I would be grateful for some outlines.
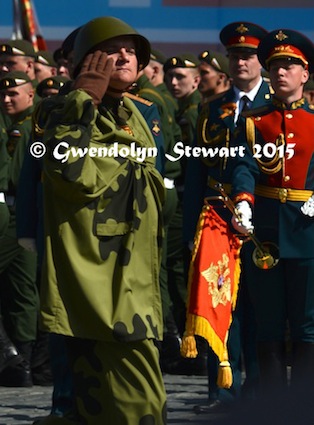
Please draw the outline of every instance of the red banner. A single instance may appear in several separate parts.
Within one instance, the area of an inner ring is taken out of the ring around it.
[[[227,351],[227,343],[228,333],[232,320],[232,311],[235,307],[237,296],[240,273],[240,256],[241,242],[230,230],[228,225],[216,212],[213,207],[205,205],[199,219],[189,273],[188,300],[187,306],[186,337],[198,335],[206,339],[221,362],[228,360]]]

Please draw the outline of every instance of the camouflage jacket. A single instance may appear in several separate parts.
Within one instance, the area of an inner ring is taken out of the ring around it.
[[[117,340],[125,342],[150,338],[160,338],[162,334],[162,319],[159,286],[160,247],[162,240],[161,210],[165,192],[161,176],[155,168],[155,158],[149,157],[142,162],[126,152],[134,142],[137,147],[147,148],[155,146],[150,130],[142,116],[131,100],[124,97],[124,107],[127,114],[128,132],[122,129],[105,107],[95,110],[90,97],[83,90],[75,90],[64,96],[60,95],[49,99],[41,106],[43,115],[47,117],[43,138],[47,151],[44,160],[45,243],[46,247],[41,298],[41,312],[43,328],[49,331],[72,336],[109,341]],[[71,154],[66,162],[56,158],[56,148],[60,155],[72,148],[89,149],[89,153],[82,157]],[[93,154],[93,149],[114,147],[116,142],[121,153],[119,157]],[[60,142],[64,143],[64,147],[60,149]]]

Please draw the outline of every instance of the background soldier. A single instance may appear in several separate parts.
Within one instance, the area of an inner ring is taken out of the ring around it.
[[[48,51],[40,51],[36,52],[34,69],[35,71],[35,76],[38,82],[40,82],[49,77],[58,75],[57,74],[57,65],[54,60],[53,55],[53,54]]]
[[[256,107],[270,100],[269,85],[261,78],[261,65],[257,57],[257,48],[260,41],[267,33],[265,29],[253,23],[245,22],[234,22],[221,29],[220,38],[228,53],[229,63],[229,74],[233,82],[230,89],[214,96],[202,106],[199,116],[197,132],[197,145],[206,148],[229,148],[240,123],[240,113],[243,109],[243,95],[247,100],[246,107]],[[255,350],[255,338],[254,317],[246,290],[244,269],[242,275],[236,310],[233,315],[233,321],[229,332],[228,349],[233,375],[233,385],[230,390],[217,388],[218,359],[210,348],[208,360],[209,406],[197,406],[198,411],[220,409],[228,403],[238,400],[241,394],[242,372],[242,349],[243,351],[246,374],[246,381],[242,393],[252,398],[256,390],[258,375],[257,360]],[[231,180],[234,158],[220,157],[217,153],[214,157],[198,158],[191,158],[188,163],[185,187],[184,216],[184,246],[192,245],[199,215],[204,204],[204,197],[219,195],[216,186],[217,182],[222,183],[226,192],[230,195],[231,185]],[[216,210],[225,221],[230,222],[231,214],[229,210],[221,207]]]
[[[6,198],[10,213],[10,220],[9,225],[4,235],[0,240],[0,293],[1,307],[4,323],[8,334],[24,358],[23,362],[13,367],[6,368],[0,375],[0,385],[9,386],[32,386],[30,363],[33,343],[36,338],[36,334],[38,307],[38,297],[36,283],[36,254],[27,251],[18,244],[16,234],[15,202],[20,172],[26,149],[31,133],[31,117],[33,110],[34,91],[31,80],[26,73],[19,71],[7,72],[0,82],[1,105],[4,111],[10,117],[11,123],[7,130],[8,138],[6,145],[7,151],[10,158],[8,174],[8,189],[6,193]]]
[[[303,88],[314,68],[314,47],[311,41],[296,31],[285,29],[271,31],[261,42],[258,49],[258,56],[262,64],[269,72],[271,83],[275,93],[271,103],[265,107],[247,114],[244,131],[239,134],[238,140],[246,149],[247,154],[242,158],[237,158],[232,182],[234,197],[238,210],[242,215],[241,221],[233,217],[235,229],[245,234],[254,230],[259,241],[268,241],[277,247],[278,264],[268,270],[257,269],[250,259],[253,250],[252,243],[247,245],[246,276],[257,319],[258,354],[261,373],[261,394],[263,411],[273,412],[277,407],[278,401],[283,401],[278,421],[286,418],[289,423],[299,422],[302,413],[302,423],[313,423],[312,390],[314,375],[314,263],[313,246],[314,241],[313,176],[313,148],[314,112],[303,97]],[[292,346],[290,399],[287,399],[287,322]],[[251,155],[258,149],[262,155]],[[269,155],[267,148],[272,149],[273,155]]]
[[[224,55],[216,52],[205,50],[199,54],[198,58],[200,62],[199,68],[200,78],[200,82],[198,88],[202,96],[202,102],[203,104],[209,101],[212,96],[223,92],[229,89],[231,83],[229,75],[229,65],[228,58]]]

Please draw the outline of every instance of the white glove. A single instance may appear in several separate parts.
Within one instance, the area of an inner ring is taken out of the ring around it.
[[[18,244],[22,247],[27,251],[35,253],[37,252],[36,244],[36,240],[32,238],[19,238],[18,240]]]
[[[252,210],[250,204],[246,201],[240,201],[235,206],[237,213],[233,215],[232,219],[231,221],[234,228],[240,233],[245,234],[252,233],[254,229],[254,227],[252,223]]]
[[[307,216],[312,217],[314,216],[314,195],[313,195],[302,205],[301,210],[302,213]]]

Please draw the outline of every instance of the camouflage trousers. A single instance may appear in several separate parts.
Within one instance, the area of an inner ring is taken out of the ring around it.
[[[107,342],[67,337],[67,344],[73,375],[74,389],[77,413],[81,425],[166,425],[166,394],[160,369],[158,351],[154,344],[153,340],[147,340],[123,343],[119,342]]]

